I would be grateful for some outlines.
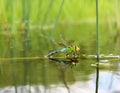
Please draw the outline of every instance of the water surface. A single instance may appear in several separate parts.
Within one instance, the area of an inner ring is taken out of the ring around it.
[[[47,59],[35,59],[33,60],[19,60],[5,61],[1,61],[0,64],[0,93],[62,93],[95,93],[96,85],[96,76],[97,78],[96,69],[96,60],[92,60],[80,59],[76,64],[74,63],[64,63],[66,62],[62,60],[58,62],[49,60]],[[100,63],[99,68],[99,84],[98,82],[99,89],[99,93],[119,93],[120,91],[120,67],[119,60],[108,60],[108,61],[104,63]]]

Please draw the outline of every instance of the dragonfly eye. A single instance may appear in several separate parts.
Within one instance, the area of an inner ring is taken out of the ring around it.
[[[75,46],[75,50],[78,52],[80,49],[78,46]]]

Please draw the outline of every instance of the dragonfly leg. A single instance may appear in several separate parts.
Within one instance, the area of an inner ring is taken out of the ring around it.
[[[73,58],[76,58],[74,59],[78,58],[78,54],[75,52],[73,52]]]
[[[66,54],[66,58],[70,59],[69,58],[69,54],[71,54],[73,52],[71,51]]]

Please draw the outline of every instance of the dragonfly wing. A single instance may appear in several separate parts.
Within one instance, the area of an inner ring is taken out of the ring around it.
[[[61,39],[66,42],[67,45],[70,46],[74,43],[74,40],[66,40],[66,39],[61,33],[60,35]]]
[[[75,42],[74,40],[70,40],[66,43],[70,46]]]
[[[64,47],[66,47],[66,45],[53,39],[52,40],[53,42],[58,45]]]

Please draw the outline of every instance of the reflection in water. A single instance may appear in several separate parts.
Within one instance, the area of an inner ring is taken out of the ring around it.
[[[102,77],[100,77],[99,89],[102,90],[106,90],[109,92],[107,93],[111,92],[109,93],[120,93],[120,81],[115,74],[116,73],[111,73],[108,71],[109,72],[105,71],[107,72],[100,72],[100,75],[102,75]],[[117,91],[118,92],[116,92],[116,91]]]
[[[67,89],[68,91],[68,93],[70,93],[70,90],[66,80],[66,69],[68,69],[70,67],[71,68],[78,63],[78,59],[75,58],[67,59],[62,60],[53,58],[47,58],[51,61],[54,62],[54,63],[56,66],[59,72],[59,75],[60,79],[63,83]],[[72,69],[70,75],[71,73],[70,77],[72,74],[73,79],[74,78]],[[56,64],[57,63],[59,64]]]
[[[72,67],[77,64],[79,60],[75,58],[70,58],[72,59],[68,58],[70,59],[62,59],[52,58],[48,58],[49,60],[53,62],[58,63],[61,65],[65,66],[66,67]]]
[[[98,93],[99,81],[99,63],[97,61],[96,68],[96,84],[95,93]],[[99,62],[99,59],[98,60]]]
[[[29,60],[25,62],[26,61],[20,61],[14,62],[16,61],[10,62],[2,62],[1,60],[0,67],[0,93],[93,93],[95,92],[96,80],[96,71],[95,73],[96,67],[91,66],[91,64],[96,63],[94,60],[84,60],[66,59],[68,60],[62,59],[56,59],[50,58],[49,61],[51,62],[48,62],[48,60]],[[106,64],[110,64],[109,65],[99,64],[99,86],[98,90],[99,89],[98,93],[119,93],[120,91],[120,67],[119,62],[115,61],[111,61]]]

